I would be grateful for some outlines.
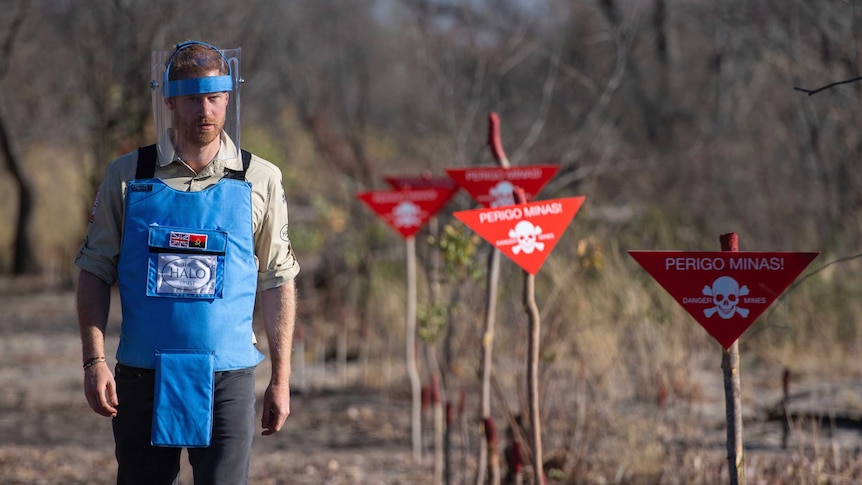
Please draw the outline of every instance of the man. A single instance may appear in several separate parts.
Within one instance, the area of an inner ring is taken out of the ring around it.
[[[118,483],[171,484],[178,478],[180,450],[187,448],[196,483],[246,484],[254,428],[254,368],[264,357],[256,350],[251,318],[257,301],[269,346],[272,371],[263,401],[262,435],[278,433],[290,412],[289,382],[291,345],[295,314],[295,277],[300,270],[288,237],[287,207],[278,167],[239,148],[239,49],[223,51],[202,42],[185,42],[171,52],[154,52],[154,112],[158,143],[121,156],[108,166],[94,205],[86,238],[76,260],[80,270],[77,299],[84,365],[84,391],[90,407],[97,413],[112,418],[118,465]],[[106,361],[105,340],[111,288],[117,282],[119,287],[123,319],[113,375]]]

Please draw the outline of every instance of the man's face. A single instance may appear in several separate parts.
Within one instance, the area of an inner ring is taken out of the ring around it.
[[[176,138],[174,143],[188,143],[197,147],[204,147],[217,140],[224,127],[229,97],[229,93],[224,92],[195,95],[179,96],[165,99],[167,108],[173,112],[173,122]],[[213,71],[210,75],[218,75],[218,71]]]

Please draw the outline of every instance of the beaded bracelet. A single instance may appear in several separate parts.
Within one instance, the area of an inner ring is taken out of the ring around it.
[[[86,370],[95,365],[102,362],[106,362],[106,358],[104,357],[97,357],[89,360],[85,363],[83,365],[83,369]]]

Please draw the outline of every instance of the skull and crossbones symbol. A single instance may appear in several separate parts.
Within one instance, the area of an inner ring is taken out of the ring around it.
[[[508,234],[510,238],[517,240],[517,244],[511,249],[516,256],[522,251],[526,254],[532,254],[534,250],[543,251],[545,243],[537,241],[537,237],[542,233],[541,227],[533,225],[530,221],[521,221],[516,224],[515,229],[510,229]]]
[[[746,318],[750,310],[738,306],[741,296],[745,296],[749,294],[749,289],[744,284],[741,288],[736,280],[727,276],[721,276],[714,281],[711,287],[707,285],[702,290],[703,295],[712,297],[715,306],[704,310],[706,318],[711,318],[716,313],[724,319],[730,319],[736,314]]]
[[[489,190],[489,194],[493,200],[490,205],[492,207],[497,207],[511,205],[515,203],[513,192],[516,187],[510,182],[505,180],[500,182],[495,186]]]
[[[397,205],[392,212],[395,219],[395,225],[398,227],[409,227],[421,225],[421,221],[419,215],[421,211],[417,205],[408,201],[404,201]]]

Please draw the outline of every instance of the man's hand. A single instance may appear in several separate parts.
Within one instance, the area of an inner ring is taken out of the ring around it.
[[[272,381],[267,388],[264,397],[262,419],[261,417],[262,435],[271,435],[279,432],[282,428],[290,412],[290,394],[288,385],[273,384]]]
[[[114,417],[118,414],[116,407],[119,403],[116,391],[116,384],[113,376],[107,364],[103,362],[94,365],[84,371],[84,392],[90,407],[98,414],[108,417]]]
[[[280,431],[290,412],[290,364],[292,340],[294,328],[296,299],[294,282],[290,281],[282,286],[268,289],[260,292],[261,310],[265,330],[268,339],[270,356],[272,365],[270,382],[264,395],[263,412],[261,423],[263,430],[262,435],[271,435]]]
[[[97,356],[106,356],[104,338],[110,306],[110,286],[93,273],[83,270],[79,274],[77,300],[78,319],[82,344],[82,353],[83,359],[91,359]],[[88,360],[84,372],[84,393],[90,406],[96,413],[109,417],[113,417],[117,415],[118,400],[114,378],[106,362],[100,357],[101,361],[90,365]]]

